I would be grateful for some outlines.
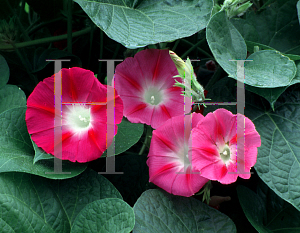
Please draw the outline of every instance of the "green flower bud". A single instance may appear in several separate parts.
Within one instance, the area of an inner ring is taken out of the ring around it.
[[[170,55],[176,66],[178,70],[179,74],[179,75],[174,76],[174,78],[179,77],[181,77],[184,82],[185,83],[178,82],[176,79],[174,86],[177,86],[182,88],[186,91],[183,91],[183,95],[189,95],[186,93],[190,93],[192,96],[192,101],[197,103],[206,101],[205,100],[204,89],[201,84],[197,81],[197,78],[194,72],[193,67],[189,58],[188,58],[186,62],[183,61],[178,55],[171,51],[170,50]]]

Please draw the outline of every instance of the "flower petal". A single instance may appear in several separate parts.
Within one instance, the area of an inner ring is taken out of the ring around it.
[[[134,58],[127,58],[121,63],[117,65],[114,78],[116,90],[117,90],[124,103],[124,116],[128,118],[128,120],[134,123],[144,123],[150,125],[154,128],[157,128],[167,120],[174,116],[180,115],[184,113],[184,97],[181,96],[182,88],[173,86],[175,82],[174,76],[179,74],[167,50],[148,49],[137,53]]]
[[[188,116],[178,116],[170,119],[156,130],[153,131],[153,133],[147,162],[149,169],[150,181],[172,194],[184,196],[190,196],[197,192],[208,180],[206,178],[202,177],[199,171],[192,167],[186,156],[188,151],[187,147],[192,125],[196,126],[198,122],[205,118],[200,114],[193,113],[192,115]]]
[[[122,101],[113,88],[108,86],[102,85],[96,78],[92,72],[78,67],[61,70],[62,88],[62,139],[62,159],[71,161],[86,162],[99,158],[111,143],[114,136],[117,132],[117,128],[116,124],[121,122],[123,115],[122,113],[123,107]],[[26,121],[27,127],[33,141],[40,147],[48,153],[54,154],[54,147],[59,146],[54,144],[54,135],[55,131],[54,124],[54,114],[55,110],[54,101],[54,79],[56,74],[40,82],[29,97],[27,102]],[[115,107],[115,112],[114,117],[107,116],[107,89],[110,94],[108,94],[110,103],[108,109]],[[108,128],[110,132],[115,132],[111,135],[107,135]],[[60,117],[61,113],[57,113]]]

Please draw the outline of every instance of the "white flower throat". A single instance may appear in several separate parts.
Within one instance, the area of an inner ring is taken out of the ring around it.
[[[83,106],[77,106],[71,105],[73,106],[68,106],[69,110],[66,117],[67,122],[70,127],[77,132],[80,132],[87,129],[91,126],[91,121],[92,123],[90,109]]]
[[[159,90],[155,87],[152,87],[145,91],[143,98],[144,96],[144,101],[149,104],[154,105],[159,105],[163,100],[163,94],[161,90]]]

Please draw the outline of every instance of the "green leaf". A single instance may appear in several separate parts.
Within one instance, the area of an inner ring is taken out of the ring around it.
[[[154,0],[153,1],[143,0],[138,1],[134,0],[94,0],[90,1],[84,0],[73,0],[78,3],[95,24],[112,39],[122,44],[128,48],[134,48],[143,47],[149,44],[154,44],[174,40],[192,35],[205,28],[210,17],[213,6],[213,0],[186,0],[182,1],[170,0],[166,1]]]
[[[191,197],[189,198],[185,197],[175,196],[160,190],[148,190],[141,195],[134,207],[136,222],[133,232],[151,233],[155,232],[159,233],[170,232],[174,233],[193,232],[217,232],[232,233],[236,232],[236,228],[232,220],[225,215],[202,202]]]
[[[263,97],[267,100],[268,100],[273,110],[274,110],[274,105],[276,101],[279,97],[288,87],[268,88],[259,88],[246,85],[245,88],[250,91],[259,95]],[[300,61],[296,61],[296,67],[297,71],[295,76],[291,81],[291,82],[289,86],[298,83],[300,83]]]
[[[35,154],[27,128],[25,121],[25,115],[26,107],[19,107],[17,108],[13,108],[5,111],[0,114],[0,173],[3,172],[13,171],[29,173],[53,179],[65,179],[76,176],[83,172],[86,168],[87,164],[74,163],[67,161],[62,161],[62,172],[70,172],[70,174],[45,174],[54,172],[54,160],[43,161],[39,161],[34,164],[33,160]]]
[[[216,60],[225,71],[232,76],[236,76],[236,72],[237,68],[236,62],[230,60],[246,60],[247,50],[246,45],[244,40],[238,31],[226,17],[226,13],[223,11],[215,14],[210,20],[206,30],[206,35],[208,44]]]
[[[290,204],[285,201],[279,197],[270,189],[262,182],[260,182],[256,193],[249,189],[244,186],[238,186],[237,191],[239,200],[245,214],[251,224],[255,227],[258,232],[263,233],[276,232],[280,233],[291,232],[299,233],[300,225],[300,212]]]
[[[245,19],[238,18],[230,20],[238,30],[242,34],[243,38],[247,41],[257,42],[261,44],[266,45],[279,51],[283,53],[300,55],[300,42],[298,38],[300,37],[300,30],[296,6],[298,0],[278,0],[262,11],[257,12],[253,11],[248,11]]]
[[[21,89],[16,86],[12,85],[5,85],[4,87],[0,89],[0,102],[1,100],[0,107],[0,113],[1,113],[9,109],[17,107],[22,107],[26,106],[26,98],[25,94]]]
[[[133,123],[129,122],[126,118],[123,118],[121,123],[119,124],[118,125],[118,129],[117,133],[115,137],[115,155],[121,154],[123,152],[127,150],[132,146],[138,142],[143,133],[144,127],[144,125],[142,124]],[[107,151],[105,151],[102,156],[103,157],[107,156]]]
[[[0,227],[2,232],[29,233],[41,232],[52,233],[69,233],[72,225],[75,219],[79,214],[81,210],[94,201],[105,198],[122,198],[117,190],[102,176],[91,170],[90,170],[72,179],[64,180],[51,180],[36,176],[24,173],[0,173],[0,212],[2,213],[0,217]]]
[[[5,59],[1,54],[0,57],[0,88],[1,88],[8,82],[10,74],[9,68],[7,63]]]
[[[44,160],[53,159],[54,157],[53,155],[49,154],[48,154],[42,149],[37,146],[35,142],[31,140],[32,144],[35,152],[33,161],[34,165],[37,161]]]
[[[85,233],[96,233],[100,232],[107,233],[128,233],[132,231],[135,222],[133,209],[125,202],[119,199],[115,198],[108,198],[104,199],[98,200],[87,205],[78,215],[75,220],[70,233],[76,233],[80,232]]]
[[[296,66],[294,62],[287,57],[283,55],[276,51],[267,50],[263,51],[259,51],[252,54],[247,58],[254,61],[249,62],[245,62],[244,67],[245,65],[245,83],[249,85],[262,88],[263,87],[268,88],[283,87],[287,86],[291,84],[291,80],[295,77],[296,73]]]
[[[258,174],[265,183],[278,195],[285,200],[293,205],[300,211],[300,156],[300,146],[299,142],[300,134],[300,98],[299,85],[296,85],[289,88],[278,100],[275,105],[274,111],[266,109],[262,101],[253,97],[248,99],[251,103],[246,105],[245,111],[245,115],[249,117],[254,123],[257,130],[261,137],[262,145],[258,149],[257,161],[255,165],[255,168]]]
[[[210,48],[216,60],[224,70],[228,73],[230,77],[237,79],[237,62],[231,60],[245,60],[247,53],[246,45],[244,40],[238,31],[227,18],[225,12],[219,12],[212,17],[207,27],[207,40]],[[288,86],[296,73],[296,68],[295,63],[285,56],[276,51],[267,50],[265,51],[259,51],[249,56],[247,60],[254,60],[251,62],[245,62],[244,66],[245,72],[245,84],[256,87],[274,88]]]

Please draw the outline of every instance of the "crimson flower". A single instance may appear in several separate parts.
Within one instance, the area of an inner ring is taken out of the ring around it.
[[[256,130],[254,125],[250,119],[240,114],[234,115],[230,111],[223,109],[218,109],[212,113],[208,113],[202,121],[192,130],[192,134],[190,142],[191,144],[192,163],[197,169],[201,171],[201,175],[211,180],[217,180],[223,184],[227,184],[235,182],[238,176],[245,179],[250,179],[250,168],[256,163],[257,155],[257,147],[260,147],[261,143],[260,136]],[[237,134],[237,115],[240,115],[241,123],[244,128],[241,133]],[[244,136],[244,147],[237,148],[237,141]]]
[[[148,180],[170,193],[177,195],[189,197],[199,191],[208,180],[200,175],[199,170],[195,169],[195,166],[192,167],[190,154],[188,156],[189,146],[188,144],[191,131],[192,128],[196,127],[197,123],[204,119],[203,115],[196,113],[192,113],[192,115],[174,117],[170,119],[157,129],[153,131],[153,135],[151,141],[150,150],[148,156],[147,164],[149,167],[149,173],[150,179]]]
[[[149,49],[138,52],[133,58],[131,57],[127,58],[115,68],[115,87],[124,103],[124,115],[131,123],[144,123],[152,126],[155,130],[167,120],[174,116],[180,115],[184,113],[184,98],[181,94],[183,89],[179,87],[174,87],[175,79],[173,76],[178,75],[177,69],[169,54],[168,50]],[[177,81],[181,81],[180,77]]]
[[[62,89],[62,93],[59,97],[62,101],[62,112],[55,112],[54,97],[54,75],[41,81],[28,98],[27,103],[27,109],[25,118],[29,134],[34,142],[46,152],[54,155],[54,147],[59,145],[54,145],[54,137],[55,129],[54,124],[55,114],[62,115],[62,145],[62,159],[71,161],[86,162],[99,158],[111,143],[113,138],[107,137],[107,130],[113,130],[114,126],[116,135],[118,127],[114,124],[119,124],[122,119],[123,104],[121,98],[115,93],[115,98],[107,99],[107,91],[114,93],[114,88],[109,86],[103,85],[99,82],[91,71],[76,67],[73,68],[61,70]],[[107,117],[107,104],[98,105],[101,103],[106,103],[110,101],[115,101],[109,106],[115,106],[115,117]]]

